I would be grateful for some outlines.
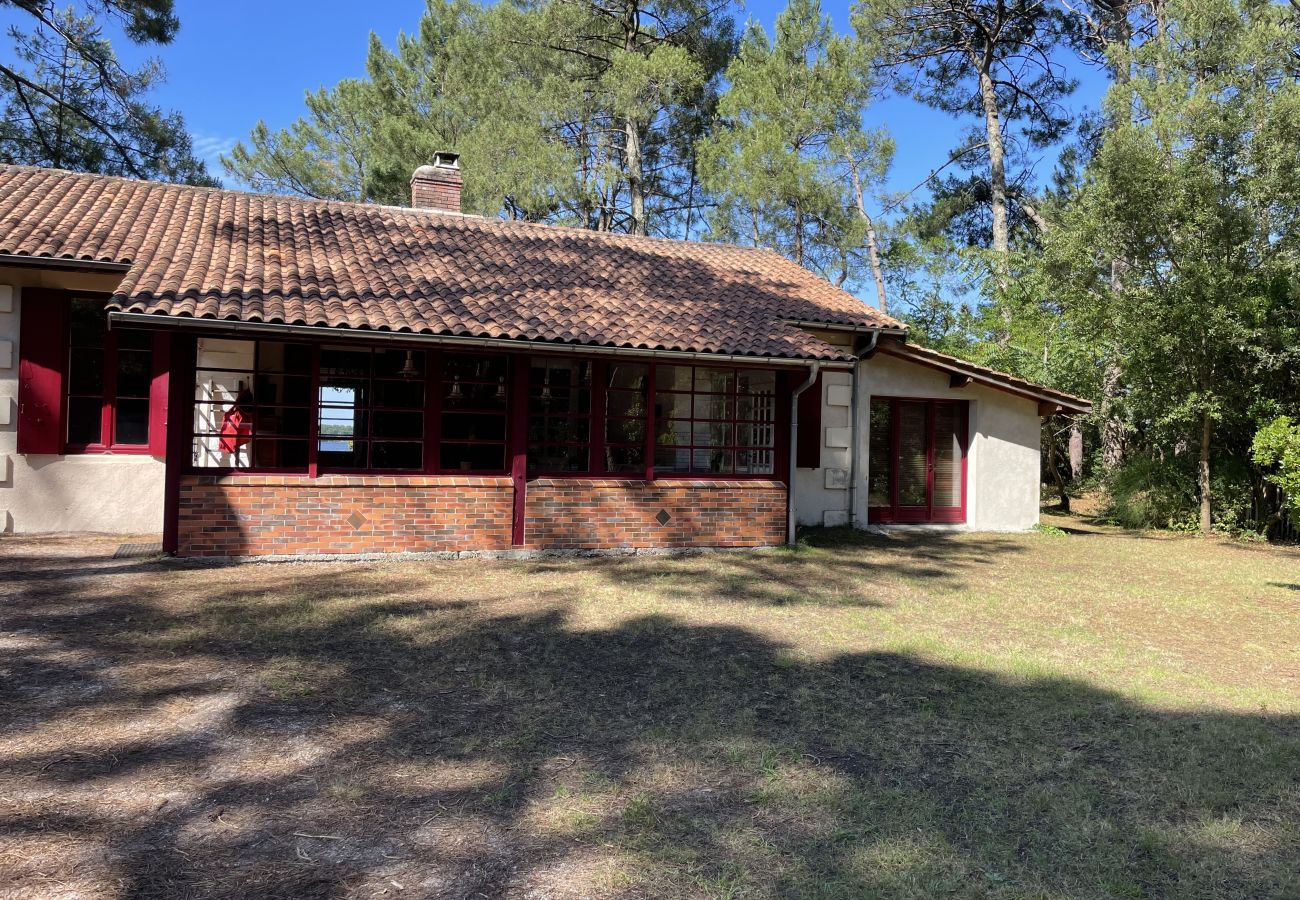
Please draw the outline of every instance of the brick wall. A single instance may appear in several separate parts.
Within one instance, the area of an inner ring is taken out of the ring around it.
[[[179,554],[183,556],[226,556],[327,553],[419,552],[510,549],[513,489],[509,478],[442,476],[325,476],[321,477],[236,475],[232,476],[185,476],[180,489]]]
[[[528,483],[525,538],[527,549],[583,549],[633,547],[730,547],[776,545],[785,539],[786,491],[784,483],[768,481],[607,480],[541,479]]]

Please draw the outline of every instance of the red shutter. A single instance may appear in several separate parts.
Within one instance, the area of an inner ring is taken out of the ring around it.
[[[154,332],[152,348],[152,379],[150,387],[148,441],[150,455],[157,457],[166,457],[167,443],[166,439],[170,370],[171,344],[170,336],[165,331]]]
[[[64,436],[62,418],[65,362],[69,307],[68,298],[62,293],[28,288],[22,291],[20,312],[21,322],[19,348],[20,366],[19,374],[18,451],[25,454],[56,454],[62,452]]]
[[[820,373],[817,380],[798,397],[798,433],[796,439],[796,466],[800,468],[819,468],[821,464],[823,379]]]

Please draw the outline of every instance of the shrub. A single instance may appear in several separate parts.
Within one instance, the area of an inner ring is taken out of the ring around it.
[[[1180,529],[1195,525],[1197,518],[1197,490],[1194,476],[1189,466],[1178,460],[1163,460],[1148,456],[1140,456],[1132,459],[1110,476],[1107,486],[1109,497],[1105,518],[1127,528],[1171,528]]]

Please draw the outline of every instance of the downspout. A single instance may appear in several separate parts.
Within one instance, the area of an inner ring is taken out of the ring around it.
[[[863,349],[855,353],[855,360],[851,375],[851,431],[848,502],[848,521],[850,529],[855,526],[856,514],[857,478],[861,423],[862,418],[859,412],[859,389],[861,361],[875,352],[880,334],[880,330],[876,329],[871,332],[870,340]]]
[[[820,373],[820,361],[813,361],[808,378],[793,390],[791,397],[791,417],[787,491],[787,517],[786,530],[787,544],[793,546],[795,542],[796,521],[795,516],[795,485],[797,462],[797,446],[799,412],[799,396],[815,383]]]

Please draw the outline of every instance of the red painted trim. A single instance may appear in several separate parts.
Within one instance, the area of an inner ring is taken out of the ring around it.
[[[507,378],[511,385],[507,398],[507,409],[509,413],[507,436],[511,453],[511,467],[510,474],[514,491],[512,515],[512,546],[524,546],[526,535],[527,457],[528,395],[530,367],[529,357],[519,355],[511,358]]]
[[[171,338],[166,332],[159,331],[153,333],[152,348],[152,377],[149,396],[148,453],[153,456],[165,457],[167,450],[167,430],[171,360]]]
[[[868,512],[868,521],[872,523],[891,524],[961,524],[967,521],[969,436],[969,401],[944,398],[877,396],[869,400],[889,402],[890,411],[890,506],[870,506]],[[901,434],[901,403],[925,403],[926,410],[927,501],[923,507],[901,507],[898,502],[899,480],[898,464]],[[956,428],[960,452],[960,507],[934,507],[935,423],[937,408],[941,405],[949,405],[958,408]]]
[[[17,438],[17,451],[24,454],[59,454],[63,448],[65,432],[63,415],[67,358],[69,295],[63,292],[25,287],[21,293],[19,352],[19,380]]]
[[[181,481],[192,460],[193,403],[196,339],[180,331],[170,333],[170,356],[169,389],[165,432],[167,436],[163,521],[163,550],[168,553],[176,553],[179,548],[179,518]]]

